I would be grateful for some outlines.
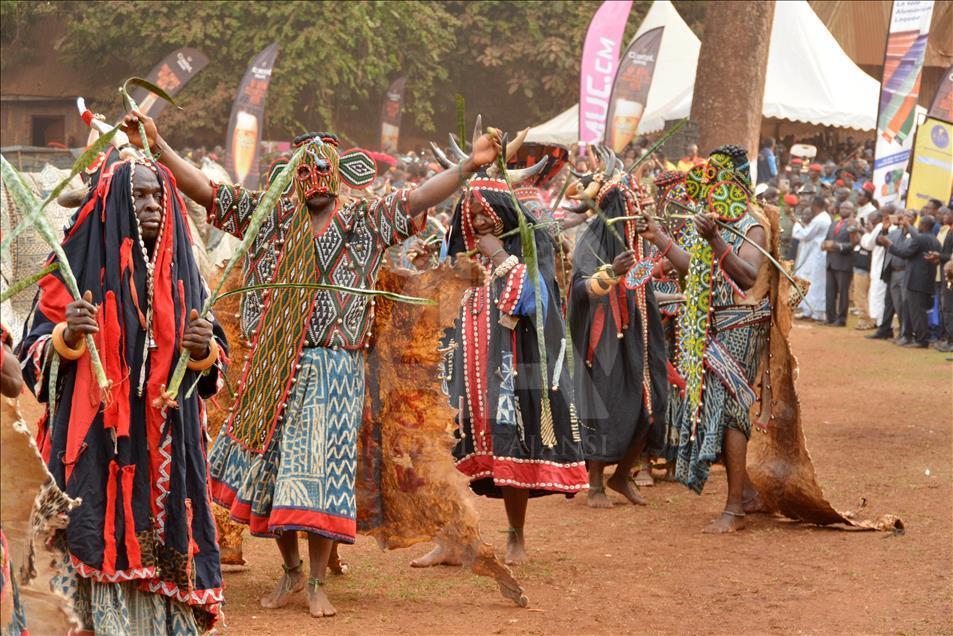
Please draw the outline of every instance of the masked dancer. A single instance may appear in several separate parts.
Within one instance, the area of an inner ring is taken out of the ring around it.
[[[238,521],[249,525],[252,535],[276,538],[285,571],[272,593],[260,600],[264,608],[285,606],[294,594],[308,587],[310,615],[321,617],[336,614],[323,589],[333,542],[354,543],[356,530],[355,489],[356,445],[364,401],[364,349],[368,347],[375,303],[363,295],[299,289],[249,294],[243,306],[243,326],[254,346],[230,419],[216,441],[210,456],[213,496]],[[471,154],[453,167],[421,183],[415,190],[401,189],[376,200],[342,195],[341,184],[360,189],[372,183],[376,170],[372,159],[360,150],[339,154],[336,136],[311,132],[294,140],[295,148],[305,146],[304,160],[295,170],[294,186],[281,197],[263,231],[258,234],[246,261],[246,283],[328,283],[372,290],[387,247],[409,238],[423,227],[427,211],[453,194],[481,166],[495,160],[502,146],[498,133],[475,137]],[[125,119],[132,141],[138,144],[137,123],[143,121],[151,143],[161,151],[161,161],[173,171],[184,194],[207,208],[209,223],[241,239],[264,193],[226,184],[212,184],[203,173],[178,156],[157,133],[152,119],[132,112]],[[305,576],[296,538],[299,531],[308,534],[310,576]]]
[[[750,173],[746,151],[737,146],[722,146],[712,152],[706,164],[690,169],[685,185],[688,197],[701,211],[694,216],[681,246],[648,215],[640,224],[643,237],[651,240],[686,278],[685,289],[686,303],[678,323],[677,345],[677,370],[686,383],[685,397],[679,404],[676,415],[679,434],[676,478],[699,494],[706,483],[712,463],[721,458],[727,468],[728,494],[724,512],[704,530],[708,533],[733,532],[744,527],[745,513],[760,509],[760,499],[747,477],[746,450],[751,431],[749,408],[755,399],[756,376],[769,331],[771,312],[767,284],[757,284],[768,274],[762,253],[751,242],[764,249],[767,244],[767,225],[751,196]]]

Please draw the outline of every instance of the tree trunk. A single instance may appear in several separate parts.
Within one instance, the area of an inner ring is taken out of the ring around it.
[[[766,70],[775,5],[773,1],[737,1],[713,3],[706,15],[704,35],[699,56],[691,114],[691,120],[699,125],[699,150],[703,155],[722,144],[735,144],[747,149],[753,166],[757,155],[762,113]]]

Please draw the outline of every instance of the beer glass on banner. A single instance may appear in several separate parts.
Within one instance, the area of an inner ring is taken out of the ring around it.
[[[611,124],[611,144],[614,152],[619,153],[635,138],[638,125],[642,115],[644,107],[640,102],[620,98],[615,101],[615,107]]]
[[[247,176],[251,171],[256,153],[256,146],[258,139],[258,119],[254,114],[239,110],[237,114],[236,124],[233,133],[233,166],[237,184],[243,184]]]
[[[398,147],[399,127],[387,122],[382,122],[382,130],[381,141],[382,151],[389,153],[396,153]]]

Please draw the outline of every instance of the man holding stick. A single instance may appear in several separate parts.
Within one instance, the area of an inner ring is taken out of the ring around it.
[[[364,399],[364,349],[368,347],[375,303],[362,294],[298,288],[258,290],[249,294],[243,304],[242,327],[254,345],[231,416],[210,453],[213,497],[238,521],[248,524],[253,535],[275,537],[283,562],[284,575],[261,605],[272,609],[286,605],[294,594],[308,587],[310,614],[319,618],[337,613],[322,589],[333,542],[353,543],[356,534],[355,487],[356,445]],[[287,192],[272,210],[256,210],[263,194],[227,184],[212,184],[203,173],[181,158],[158,134],[153,120],[135,111],[124,119],[133,143],[141,143],[136,127],[143,122],[151,146],[156,147],[184,193],[209,211],[208,220],[212,225],[241,238],[256,213],[272,215],[254,241],[246,262],[246,284],[299,285],[318,282],[372,291],[386,248],[420,232],[429,210],[453,194],[478,168],[495,160],[503,145],[499,133],[480,135],[467,159],[422,183],[414,190],[402,189],[378,199],[350,198],[339,192],[342,181],[354,189],[367,186],[374,178],[373,160],[359,150],[339,155],[335,135],[312,132],[295,138],[295,148],[305,147],[304,160],[295,171],[293,192]],[[306,577],[298,550],[297,531],[308,534],[310,577]]]

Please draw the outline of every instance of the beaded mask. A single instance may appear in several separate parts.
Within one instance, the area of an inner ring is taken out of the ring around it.
[[[691,200],[697,204],[704,205],[722,221],[733,222],[745,215],[751,195],[751,186],[748,160],[745,151],[736,145],[718,147],[710,155],[706,163],[691,168],[688,172],[685,186],[687,194]]]
[[[334,197],[338,195],[342,182],[352,189],[364,189],[377,177],[376,163],[365,151],[355,148],[339,154],[337,137],[329,133],[307,133],[294,139],[294,148],[306,147],[304,156],[296,171],[294,186],[302,202],[318,194],[324,194]],[[288,160],[282,159],[271,165],[270,178],[275,177]]]
[[[319,194],[325,194],[333,197],[338,195],[341,180],[339,168],[340,161],[337,148],[338,142],[336,136],[325,134],[314,135],[308,134],[295,139],[295,148],[306,146],[302,162],[297,166],[295,183],[300,200],[305,201]]]

